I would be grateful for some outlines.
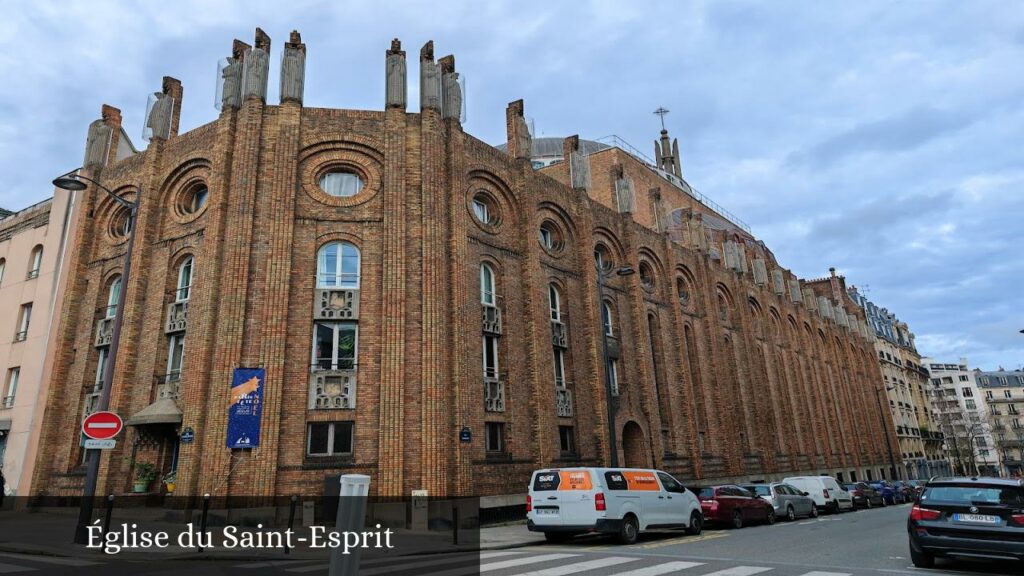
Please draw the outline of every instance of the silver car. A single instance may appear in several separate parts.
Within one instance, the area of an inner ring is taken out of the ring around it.
[[[750,484],[741,486],[754,493],[771,504],[774,508],[777,517],[781,519],[794,520],[798,517],[818,517],[818,511],[813,499],[798,489],[788,484],[782,483],[773,483],[769,484]]]

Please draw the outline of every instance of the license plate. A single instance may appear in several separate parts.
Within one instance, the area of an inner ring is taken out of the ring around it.
[[[558,513],[558,509],[536,509],[535,512],[539,515],[557,515]]]
[[[971,514],[955,513],[953,516],[953,522],[973,523],[982,524],[999,524],[1000,520],[999,516],[976,514]]]

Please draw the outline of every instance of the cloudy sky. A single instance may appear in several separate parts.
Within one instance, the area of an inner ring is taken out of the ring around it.
[[[467,84],[467,131],[495,145],[503,141],[505,103],[523,97],[538,135],[596,138],[614,133],[648,154],[659,127],[654,108],[668,108],[667,126],[680,141],[684,174],[694,186],[744,219],[786,265],[803,277],[824,276],[831,265],[911,325],[922,354],[953,361],[962,356],[987,370],[1024,364],[1024,178],[1024,9],[1021,2],[776,2],[694,1],[490,2],[280,1],[76,2],[0,0],[0,206],[17,210],[51,195],[49,180],[80,163],[86,128],[104,102],[122,108],[128,133],[139,146],[147,93],[158,90],[163,74],[183,80],[182,132],[214,119],[215,62],[228,54],[233,37],[251,42],[255,25],[263,27],[274,40],[274,63],[290,30],[299,29],[308,48],[306,106],[381,109],[383,105],[383,51],[398,36],[412,56],[426,40],[434,39],[437,56],[454,53]],[[272,71],[270,102],[277,102],[277,70]]]

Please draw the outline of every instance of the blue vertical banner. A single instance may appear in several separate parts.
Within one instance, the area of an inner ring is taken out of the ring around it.
[[[230,393],[230,403],[228,413],[227,440],[227,447],[233,449],[245,449],[259,446],[260,440],[260,424],[262,409],[265,378],[265,368],[235,368]]]

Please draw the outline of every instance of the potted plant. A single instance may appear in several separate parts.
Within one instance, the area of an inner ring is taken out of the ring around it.
[[[152,463],[146,462],[141,462],[136,464],[135,469],[135,476],[133,486],[133,493],[145,493],[152,481],[156,478],[157,474],[156,468]]]
[[[175,489],[176,477],[176,471],[172,470],[172,471],[165,475],[162,481],[165,486],[168,493],[173,493]]]

